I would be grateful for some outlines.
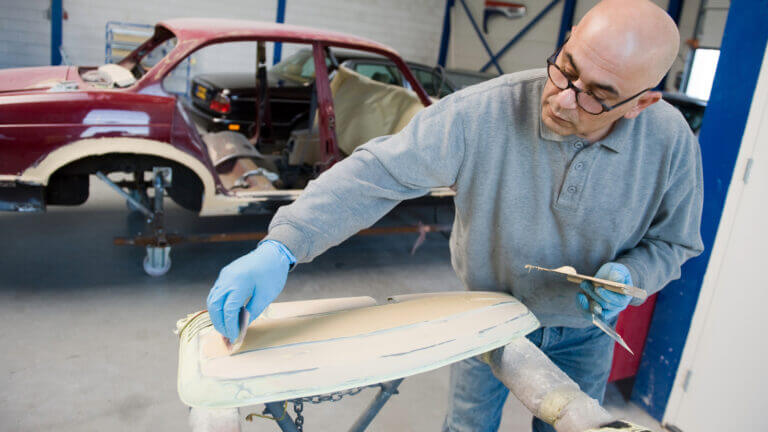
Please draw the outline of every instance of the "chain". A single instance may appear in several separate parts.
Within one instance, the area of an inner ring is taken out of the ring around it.
[[[298,399],[293,401],[294,405],[294,410],[296,417],[294,421],[296,428],[298,432],[303,432],[304,418],[302,414],[303,408],[303,404],[302,400]]]
[[[344,391],[329,393],[329,394],[306,397],[295,399],[291,401],[294,405],[294,411],[296,416],[294,422],[298,431],[299,432],[303,432],[304,418],[302,414],[303,410],[303,403],[319,404],[325,402],[337,402],[346,396],[353,396],[358,394],[366,388],[381,387],[383,388],[381,383],[360,387],[359,387]]]
[[[317,395],[309,397],[300,398],[295,400],[296,401],[306,402],[314,404],[319,404],[325,402],[336,402],[340,401],[343,397],[348,396],[352,396],[356,395],[362,391],[365,387],[360,387],[348,390],[339,392],[335,392],[323,395]],[[370,387],[375,387],[373,386],[367,386]]]

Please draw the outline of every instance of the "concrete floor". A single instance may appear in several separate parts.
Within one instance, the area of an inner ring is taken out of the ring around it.
[[[178,246],[172,251],[173,267],[168,275],[155,279],[144,274],[140,264],[144,254],[140,248],[112,245],[112,237],[131,234],[136,226],[128,217],[124,202],[93,177],[90,200],[83,206],[74,208],[52,208],[45,214],[0,213],[0,234],[5,246],[0,259],[0,346],[0,431],[187,431],[187,409],[176,395],[177,340],[172,333],[177,319],[205,307],[205,298],[221,267],[253,248],[255,244],[241,243]],[[432,233],[414,257],[408,254],[416,236],[356,237],[292,272],[278,301],[365,295],[381,300],[392,294],[463,289],[450,266],[447,239]],[[447,408],[448,367],[407,379],[368,429],[372,431],[438,431]],[[304,406],[306,431],[345,430],[362,411],[375,391],[370,389],[340,402]],[[202,219],[169,204],[168,223],[169,231],[206,233],[236,230],[265,230],[268,217],[233,217]],[[606,406],[621,417],[660,430],[659,425],[635,405],[625,403],[614,386],[609,386]],[[531,416],[513,396],[505,405],[501,431],[528,431]],[[432,222],[432,211],[420,213],[406,209],[386,218],[387,223]],[[271,421],[257,418],[253,423],[243,422],[243,431],[279,431]],[[262,412],[258,406],[240,413]],[[449,218],[441,214],[441,224]]]

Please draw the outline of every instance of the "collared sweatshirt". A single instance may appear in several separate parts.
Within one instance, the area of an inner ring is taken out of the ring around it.
[[[376,222],[403,200],[423,196],[433,187],[450,186],[455,189],[455,217],[450,242],[451,261],[455,272],[468,290],[507,291],[527,305],[545,326],[585,327],[590,324],[580,311],[574,298],[580,287],[550,273],[525,270],[525,264],[554,268],[570,264],[581,274],[592,275],[606,262],[619,262],[629,268],[633,283],[653,294],[680,275],[681,264],[704,250],[700,235],[703,183],[699,145],[680,112],[663,100],[650,106],[633,119],[620,118],[606,137],[592,144],[576,136],[559,136],[541,122],[541,97],[547,73],[542,69],[505,75],[455,93],[419,112],[403,130],[394,135],[374,138],[310,183],[293,204],[280,208],[270,223],[268,238],[285,244],[301,264]]]

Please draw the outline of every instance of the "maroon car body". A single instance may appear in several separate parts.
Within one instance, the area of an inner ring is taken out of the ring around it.
[[[21,211],[42,211],[50,204],[75,205],[84,202],[88,195],[88,176],[97,172],[109,173],[122,172],[135,174],[137,179],[155,166],[170,166],[173,170],[174,182],[167,192],[178,203],[203,215],[236,214],[254,203],[295,199],[301,190],[277,190],[251,194],[238,194],[223,186],[210,153],[178,97],[162,88],[163,79],[182,61],[196,51],[211,44],[240,41],[261,41],[303,43],[312,47],[316,66],[317,125],[324,168],[342,158],[336,140],[333,103],[326,64],[327,48],[343,48],[365,51],[385,56],[397,65],[424,106],[430,105],[430,99],[394,49],[370,40],[334,32],[281,24],[221,19],[174,19],[157,23],[154,35],[118,64],[135,77],[129,86],[104,88],[83,80],[84,73],[95,69],[72,66],[59,66],[0,70],[0,210]],[[174,37],[176,46],[148,71],[141,66],[143,56]]]

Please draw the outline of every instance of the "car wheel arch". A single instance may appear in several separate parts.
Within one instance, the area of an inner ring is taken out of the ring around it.
[[[215,181],[209,169],[199,160],[167,143],[143,139],[118,137],[82,140],[63,146],[39,159],[36,163],[21,174],[18,180],[30,184],[37,184],[48,187],[50,182],[63,174],[80,175],[84,173],[93,174],[93,169],[109,172],[128,172],[120,168],[120,164],[134,162],[143,167],[150,165],[159,166],[169,165],[177,171],[178,184],[195,183],[200,188],[199,199],[180,199],[185,202],[178,202],[181,196],[173,188],[169,188],[169,195],[182,206],[193,211],[199,211],[206,200],[214,196],[216,192]]]

